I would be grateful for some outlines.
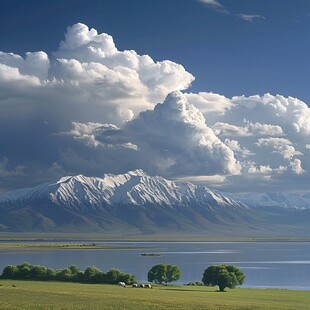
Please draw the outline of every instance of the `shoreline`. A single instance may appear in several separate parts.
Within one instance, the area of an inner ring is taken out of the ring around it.
[[[264,236],[233,236],[217,235],[179,234],[174,233],[160,234],[96,234],[88,233],[84,234],[80,233],[30,233],[14,232],[10,233],[6,232],[0,232],[0,244],[5,242],[18,243],[34,242],[35,243],[53,243],[60,242],[64,244],[81,243],[85,243],[89,244],[99,242],[176,242],[310,242],[310,236],[276,236],[272,237]]]
[[[283,239],[239,240],[199,240],[201,241],[193,240],[167,240],[163,241],[159,240],[153,241],[155,240],[103,240],[105,239],[91,241],[83,240],[41,240],[35,239],[31,240],[27,239],[23,240],[0,240],[0,251],[23,250],[39,251],[46,250],[46,251],[51,250],[136,250],[147,251],[149,248],[146,243],[293,243],[310,242],[310,240],[300,239]],[[148,256],[150,255],[144,255],[149,252],[142,252],[141,255]],[[136,245],[131,246],[132,243],[136,243]],[[150,256],[155,256],[153,252]]]

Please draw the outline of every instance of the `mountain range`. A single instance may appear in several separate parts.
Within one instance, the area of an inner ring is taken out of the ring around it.
[[[102,233],[111,232],[121,234],[150,234],[174,232],[180,233],[222,235],[250,236],[277,235],[286,236],[309,235],[308,223],[310,218],[310,195],[301,195],[285,193],[255,193],[239,194],[225,193],[200,185],[173,182],[158,176],[150,176],[142,170],[134,170],[120,175],[106,174],[101,178],[95,177],[88,177],[81,175],[64,177],[56,182],[45,183],[35,187],[11,191],[0,196],[0,231],[63,232],[95,232]]]

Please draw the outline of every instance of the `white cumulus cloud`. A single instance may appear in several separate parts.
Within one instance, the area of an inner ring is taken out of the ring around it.
[[[288,160],[293,158],[294,156],[299,155],[303,155],[303,153],[296,151],[294,147],[292,146],[292,142],[287,139],[281,138],[275,138],[269,137],[271,138],[262,138],[258,140],[257,145],[260,146],[264,146],[273,148],[275,153],[282,154],[283,158]]]
[[[184,95],[180,92],[174,92],[169,94],[163,103],[158,105],[152,110],[141,112],[139,116],[131,122],[127,123],[125,127],[136,140],[149,148],[154,152],[160,154],[165,160],[170,162],[169,166],[164,168],[171,171],[175,174],[191,174],[196,175],[203,174],[207,175],[218,174],[238,174],[240,171],[240,165],[234,156],[234,152],[216,136],[211,128],[207,126],[206,121],[203,115],[194,105],[190,104]]]
[[[213,182],[227,190],[279,189],[286,188],[291,190],[305,188],[309,181],[310,159],[307,155],[310,148],[310,110],[307,104],[296,98],[268,94],[227,98],[223,95],[207,92],[185,93],[194,78],[183,66],[169,60],[155,61],[148,55],[140,55],[132,50],[119,51],[111,36],[79,23],[68,28],[55,54],[49,55],[42,51],[25,53],[24,57],[13,53],[0,52],[0,190],[34,185],[67,174],[101,175],[107,172],[121,173],[130,169],[141,168],[150,173],[163,175],[167,177],[208,183],[211,187]],[[207,1],[214,5],[219,1]]]

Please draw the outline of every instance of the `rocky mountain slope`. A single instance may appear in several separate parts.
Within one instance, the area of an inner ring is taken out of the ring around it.
[[[58,182],[42,184],[33,188],[12,191],[0,196],[0,231],[68,231],[138,233],[177,232],[195,233],[200,232],[218,233],[223,232],[245,234],[249,232],[260,232],[266,230],[277,230],[279,225],[285,229],[289,229],[287,220],[292,217],[292,209],[296,218],[291,225],[301,222],[307,212],[300,216],[301,212],[309,208],[310,202],[307,198],[276,194],[234,195],[211,190],[205,186],[188,183],[176,183],[165,179],[159,176],[150,176],[141,170],[137,170],[118,175],[106,174],[102,178],[86,177],[82,175],[63,177]],[[282,210],[270,213],[265,208],[277,206]],[[277,217],[277,213],[281,214],[280,221]]]

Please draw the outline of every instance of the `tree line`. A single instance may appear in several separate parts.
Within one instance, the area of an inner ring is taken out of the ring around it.
[[[10,265],[5,267],[1,276],[2,279],[32,280],[49,281],[62,281],[86,283],[99,283],[116,284],[123,281],[126,284],[132,284],[136,283],[136,278],[134,275],[124,273],[117,269],[111,269],[105,273],[96,267],[92,266],[87,267],[83,273],[75,264],[67,268],[55,270],[54,269],[39,265],[32,265],[28,263],[24,263],[20,265]],[[218,286],[220,291],[224,291],[225,287],[234,288],[238,285],[243,285],[245,276],[244,273],[235,266],[222,264],[224,265],[217,265],[209,266],[203,273],[202,281],[203,285]],[[148,281],[157,284],[165,284],[177,281],[181,278],[181,271],[178,266],[167,264],[159,264],[152,267],[148,273]]]
[[[91,283],[100,283],[115,284],[119,282],[124,282],[128,284],[136,283],[136,279],[134,275],[130,274],[124,273],[117,269],[111,269],[105,273],[96,267],[92,266],[87,267],[83,273],[76,265],[69,266],[71,267],[56,270],[44,266],[38,265],[32,265],[26,262],[18,266],[10,265],[5,267],[1,276],[2,279],[34,280],[45,281],[66,281],[70,282]]]

